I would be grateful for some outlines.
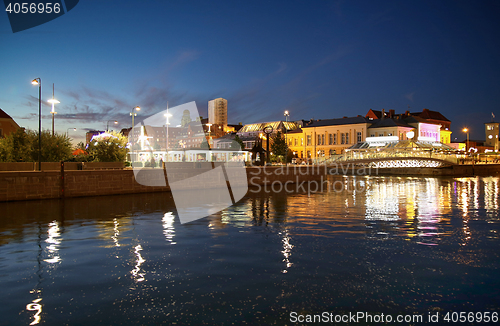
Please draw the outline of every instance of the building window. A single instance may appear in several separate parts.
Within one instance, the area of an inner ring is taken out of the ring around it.
[[[357,132],[357,142],[361,142],[362,140],[362,133],[361,132]]]
[[[346,144],[349,144],[349,133],[346,133]]]
[[[311,152],[309,151],[307,151],[307,158],[311,158]]]
[[[294,141],[294,145],[297,146],[297,138],[295,138]]]
[[[311,135],[307,135],[307,146],[311,146]]]
[[[318,135],[317,145],[321,145],[321,135]]]
[[[336,153],[334,149],[330,149],[330,156],[337,154]]]
[[[346,143],[345,140],[346,140],[345,135],[347,134],[341,133],[341,144],[345,144]]]
[[[333,134],[329,134],[329,145],[333,145]]]
[[[301,146],[305,145],[304,144],[304,141],[303,140],[305,139],[301,138]]]
[[[337,134],[333,134],[333,144],[336,145],[337,143]]]
[[[388,133],[388,136],[393,136],[393,134],[392,133]]]
[[[375,137],[375,134],[371,134],[370,137]]]

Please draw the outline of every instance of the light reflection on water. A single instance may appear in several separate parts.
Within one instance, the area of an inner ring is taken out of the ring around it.
[[[286,324],[290,311],[302,311],[307,313],[368,311],[383,313],[408,312],[416,313],[474,307],[474,311],[498,308],[500,277],[497,272],[499,268],[499,178],[340,177],[333,178],[341,187],[315,194],[251,192],[237,204],[207,218],[183,225],[179,224],[170,194],[148,194],[0,204],[3,215],[0,221],[0,280],[4,294],[0,312],[7,324],[116,324],[176,322],[180,324],[221,323]]]

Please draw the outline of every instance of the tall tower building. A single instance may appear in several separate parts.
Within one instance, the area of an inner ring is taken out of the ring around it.
[[[222,98],[218,98],[208,102],[208,122],[212,124],[216,124],[223,127],[224,131],[227,129],[227,100]]]
[[[494,147],[495,152],[499,149],[499,127],[500,123],[496,122],[487,122],[489,123],[485,123],[485,130],[486,138],[485,145],[488,146]]]

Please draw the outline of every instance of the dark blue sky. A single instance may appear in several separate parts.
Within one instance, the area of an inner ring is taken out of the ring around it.
[[[471,138],[484,139],[484,123],[490,120],[493,111],[500,121],[500,21],[500,1],[283,1],[104,1],[82,0],[75,8],[61,17],[40,26],[13,34],[6,13],[0,15],[0,106],[23,127],[38,129],[38,91],[30,82],[35,76],[43,79],[43,99],[50,99],[52,83],[56,86],[56,98],[62,102],[57,107],[56,130],[63,133],[72,126],[81,130],[70,134],[77,140],[83,139],[83,128],[105,129],[107,120],[119,120],[119,128],[131,126],[130,109],[139,104],[143,109],[139,115],[145,117],[165,109],[168,100],[170,107],[195,100],[202,116],[207,116],[207,100],[219,97],[227,98],[231,124],[283,119],[283,110],[289,110],[292,119],[331,118],[364,114],[370,109],[394,109],[398,112],[420,111],[424,108],[439,111],[452,121],[453,138],[464,139],[465,135],[460,131],[465,125],[471,128]],[[44,106],[43,128],[50,128],[50,106]]]

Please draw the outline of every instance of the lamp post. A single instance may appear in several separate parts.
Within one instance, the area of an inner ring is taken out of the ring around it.
[[[139,106],[135,106],[137,107],[132,108],[132,110],[130,114],[130,115],[132,118],[132,127],[130,131],[130,134],[132,138],[130,139],[133,139],[134,120],[134,117],[137,116],[137,111],[140,111],[140,107]]]
[[[466,151],[468,152],[469,146],[469,130],[468,128],[464,128],[462,131],[466,133],[467,135],[466,147]]]
[[[269,150],[270,136],[273,131],[273,127],[269,125],[270,126],[266,126],[263,131],[266,135],[266,151],[267,149],[266,158],[266,162],[267,164],[270,163],[270,154]]]
[[[289,115],[289,111],[287,109],[285,112],[284,110],[285,122],[285,138],[287,146],[288,148],[287,137],[287,124]]]
[[[38,163],[39,171],[41,171],[41,78],[36,78],[32,80],[32,84],[34,85],[38,85],[39,87],[39,125],[38,136],[39,140],[38,153]]]
[[[78,129],[76,128],[67,128],[67,131],[66,136],[69,137],[69,130],[72,129],[75,131]]]
[[[166,118],[166,161],[168,161],[168,155],[169,141],[168,136],[169,130],[168,132],[169,124],[170,124],[169,119],[169,118],[173,115],[168,112],[168,104],[167,107],[167,113],[164,114],[164,115]]]
[[[208,126],[209,140],[208,145],[209,143],[209,150],[210,148],[211,143],[212,139],[211,134],[211,129],[210,129],[212,125],[211,123],[207,123],[206,126]]]
[[[139,106],[135,106],[137,107],[132,108],[132,110],[130,114],[131,117],[132,115],[132,130],[134,127],[134,117],[137,116],[137,115],[136,111],[140,111],[141,108]]]
[[[109,131],[109,122],[112,121],[113,121],[113,122],[115,125],[118,124],[118,121],[114,120],[108,120],[107,123],[106,131]]]
[[[55,114],[57,114],[54,109],[54,104],[60,103],[60,101],[56,100],[54,97],[54,82],[53,84],[53,95],[52,99],[49,99],[48,102],[52,104],[51,115],[52,113],[52,136],[54,136],[54,122]]]
[[[288,149],[287,132],[287,124],[289,115],[289,111],[287,110],[284,111],[285,121],[285,139],[286,147],[285,160],[285,164],[287,163]]]

